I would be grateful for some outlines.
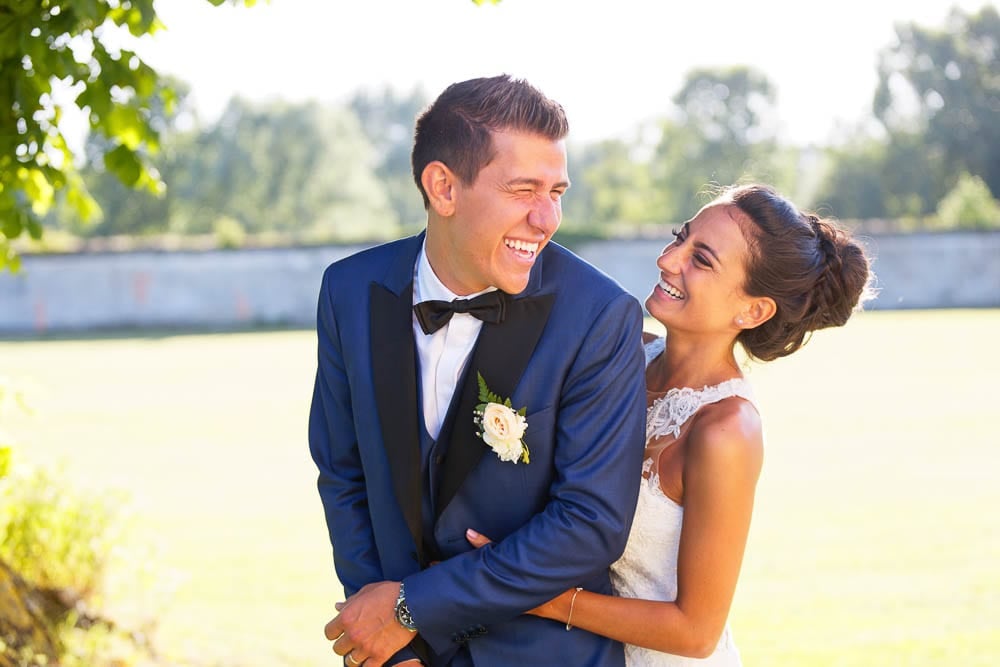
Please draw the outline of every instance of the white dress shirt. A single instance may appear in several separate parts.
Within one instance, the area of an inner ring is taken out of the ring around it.
[[[444,327],[429,335],[424,333],[414,313],[412,317],[412,324],[420,367],[420,378],[422,393],[422,412],[425,426],[431,438],[437,438],[449,407],[456,387],[474,347],[483,322],[468,313],[455,313]],[[418,257],[414,271],[413,304],[429,300],[451,301],[457,298],[471,298],[496,289],[491,287],[481,292],[460,297],[447,288],[436,276],[427,257],[425,240]]]

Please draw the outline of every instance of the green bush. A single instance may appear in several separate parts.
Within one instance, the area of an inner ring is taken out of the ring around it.
[[[62,472],[34,469],[18,459],[12,439],[0,433],[0,559],[28,584],[58,602],[59,615],[51,614],[49,631],[55,635],[63,667],[108,667],[158,665],[148,638],[155,625],[158,611],[172,591],[162,583],[171,579],[158,572],[149,547],[133,543],[126,499],[121,493],[86,493],[73,487]],[[22,395],[7,379],[0,377],[0,427],[13,407],[31,413]],[[17,658],[18,664],[33,665],[46,657],[27,645],[21,652],[0,642],[0,656]]]
[[[116,513],[123,500],[110,494],[103,496],[86,496],[73,491],[61,476],[44,470],[30,470],[21,465],[5,480],[0,499],[0,524],[3,528],[0,544],[0,557],[12,567],[28,582],[42,589],[57,589],[65,592],[72,599],[91,604],[99,603],[103,579],[112,549],[121,536],[121,526]]]
[[[246,242],[247,234],[243,225],[237,219],[227,216],[221,216],[215,222],[213,226],[213,231],[218,248],[226,249],[234,249],[241,248]]]
[[[979,177],[963,173],[955,186],[940,202],[937,208],[937,221],[941,228],[950,229],[993,229],[1000,228],[1000,203],[993,196],[985,182]]]

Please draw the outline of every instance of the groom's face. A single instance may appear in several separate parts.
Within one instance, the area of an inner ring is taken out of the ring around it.
[[[439,278],[453,291],[460,295],[473,293],[494,286],[512,295],[525,290],[534,261],[561,223],[561,198],[569,186],[565,144],[539,135],[513,132],[496,132],[493,136],[494,157],[481,170],[472,184],[457,183],[454,214],[442,222],[450,251],[443,274],[434,266]]]

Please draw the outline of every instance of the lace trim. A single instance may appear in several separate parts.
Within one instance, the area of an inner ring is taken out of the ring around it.
[[[647,410],[646,439],[647,444],[652,440],[666,435],[679,436],[681,427],[701,407],[736,395],[753,403],[754,399],[748,383],[743,378],[735,378],[713,386],[707,386],[699,391],[688,387],[670,389],[665,396],[657,398]]]
[[[735,378],[712,386],[706,386],[699,390],[687,387],[670,389],[664,396],[657,398],[647,410],[646,429],[646,444],[657,438],[669,435],[678,438],[682,425],[703,406],[734,396],[741,397],[755,405],[755,400],[749,383],[744,378]],[[645,345],[647,365],[664,350],[665,340],[658,337]],[[644,465],[644,473],[648,472]]]

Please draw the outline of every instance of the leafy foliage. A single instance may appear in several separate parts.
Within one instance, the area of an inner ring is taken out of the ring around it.
[[[953,9],[942,28],[924,27],[912,23],[897,26],[897,43],[882,52],[878,65],[879,79],[873,106],[876,115],[888,130],[891,138],[916,135],[927,152],[940,156],[945,192],[953,185],[959,173],[967,171],[984,179],[996,198],[1000,195],[1000,78],[997,74],[997,62],[1000,57],[1000,14],[995,6],[987,5],[975,14]]]
[[[664,213],[669,221],[684,220],[705,203],[702,197],[704,186],[709,183],[728,184],[750,178],[776,182],[771,161],[775,148],[775,88],[767,77],[753,68],[739,66],[730,68],[698,69],[689,73],[674,100],[680,114],[678,119],[664,122],[662,135],[654,159],[655,180],[659,187],[673,194]]]
[[[111,550],[119,537],[116,533],[115,508],[121,501],[113,497],[104,498],[74,493],[67,489],[65,481],[52,473],[40,470],[11,477],[2,497],[3,539],[0,543],[0,558],[12,566],[24,579],[41,588],[70,591],[74,599],[87,600],[99,594]]]
[[[147,120],[149,103],[158,97],[167,107],[173,102],[170,91],[159,86],[157,74],[132,51],[121,47],[123,32],[136,37],[153,33],[160,28],[151,0],[94,0],[73,2],[0,0],[0,124],[4,129],[0,137],[0,268],[18,269],[18,262],[8,242],[25,232],[37,239],[43,234],[40,219],[53,205],[56,191],[65,190],[66,199],[80,217],[88,220],[98,209],[75,171],[75,158],[59,126],[67,110],[84,113],[90,128],[111,140],[104,159],[109,169],[128,185],[158,190],[163,185],[144,155],[158,150],[158,136]]]
[[[982,178],[965,173],[960,176],[957,185],[941,201],[937,209],[938,224],[944,228],[993,228],[1000,227],[1000,201],[994,198]]]
[[[419,87],[407,94],[399,94],[387,87],[378,92],[359,91],[348,101],[348,106],[360,121],[362,129],[374,149],[377,160],[375,174],[384,188],[396,218],[404,230],[415,230],[422,228],[426,218],[421,199],[416,193],[410,158],[414,125],[417,117],[430,101]]]
[[[59,224],[88,236],[159,233],[212,234],[227,247],[241,246],[248,234],[287,233],[308,240],[386,238],[399,233],[392,206],[375,172],[376,155],[352,111],[309,103],[292,105],[281,103],[258,104],[234,98],[217,121],[208,126],[179,131],[173,119],[165,118],[159,169],[170,186],[164,195],[131,192],[96,161],[81,171],[86,183],[101,203],[103,212],[90,227],[80,227],[64,206],[57,209],[55,219]],[[92,139],[87,152],[100,152],[100,147]]]

